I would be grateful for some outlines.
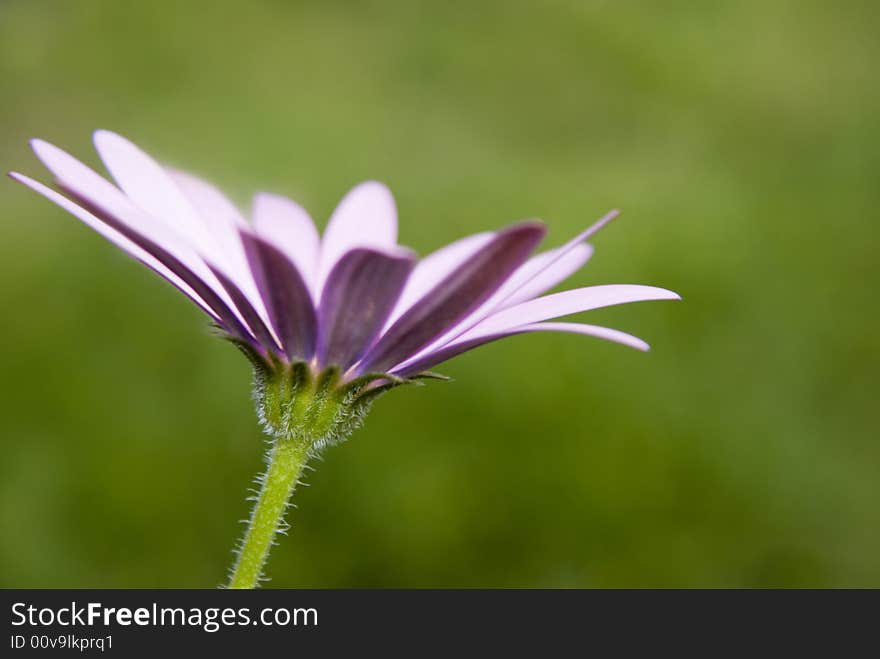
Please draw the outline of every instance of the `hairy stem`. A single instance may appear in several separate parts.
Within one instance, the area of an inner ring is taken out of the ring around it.
[[[249,589],[257,587],[276,534],[284,524],[284,514],[299,477],[308,461],[309,444],[289,439],[276,439],[270,451],[267,470],[262,478],[262,485],[241,544],[237,560],[233,568],[228,587],[232,589]]]

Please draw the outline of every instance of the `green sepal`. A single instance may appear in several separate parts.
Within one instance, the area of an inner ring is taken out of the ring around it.
[[[361,404],[355,404],[354,397],[340,385],[341,374],[338,368],[331,367],[315,375],[304,361],[288,365],[280,365],[267,371],[255,370],[254,396],[259,417],[266,432],[277,440],[291,441],[314,452],[327,445],[344,441],[362,421],[368,409]]]
[[[353,394],[356,396],[367,387],[374,382],[386,380],[399,384],[407,383],[407,379],[388,373],[374,372],[376,373],[366,373],[342,385],[341,390],[346,394]]]
[[[414,380],[432,380],[449,382],[453,380],[453,378],[449,376],[431,371],[423,371],[419,373],[410,377],[409,379]]]

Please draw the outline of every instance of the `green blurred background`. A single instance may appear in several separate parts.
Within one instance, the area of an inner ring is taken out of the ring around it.
[[[402,241],[424,253],[462,235],[534,215],[549,222],[548,244],[560,243],[613,206],[625,210],[620,220],[596,238],[597,255],[570,283],[647,283],[679,290],[685,302],[632,305],[590,314],[590,321],[630,330],[653,344],[648,355],[591,339],[560,335],[521,336],[460,357],[442,369],[456,381],[396,392],[382,399],[349,444],[328,451],[297,497],[291,530],[270,559],[271,586],[394,586],[617,587],[880,586],[880,446],[878,442],[877,219],[880,121],[878,14],[875,3],[746,0],[742,2],[345,3],[4,0],[0,4],[0,165],[48,179],[25,144],[34,135],[55,142],[95,164],[89,133],[98,126],[122,132],[165,161],[212,178],[244,205],[258,188],[291,194],[323,222],[347,188],[368,177],[388,182],[399,201]],[[8,587],[212,587],[222,582],[246,513],[245,490],[261,466],[262,442],[251,408],[249,367],[232,347],[209,337],[203,317],[188,301],[61,211],[10,181],[0,182],[0,443],[0,585]]]

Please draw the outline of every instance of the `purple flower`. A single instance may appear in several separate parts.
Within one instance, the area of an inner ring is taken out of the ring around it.
[[[397,244],[397,214],[391,192],[379,182],[363,182],[348,193],[334,211],[322,237],[304,208],[284,197],[260,192],[254,199],[249,222],[217,188],[189,174],[163,167],[132,143],[110,131],[96,131],[93,143],[116,185],[60,149],[39,139],[31,142],[35,154],[50,171],[63,195],[20,173],[9,175],[57,204],[177,287],[205,312],[225,334],[269,369],[305,362],[313,375],[337,366],[343,383],[379,374],[409,379],[459,354],[497,339],[528,332],[551,331],[590,335],[647,351],[645,341],[620,331],[588,324],[547,321],[574,313],[629,302],[680,298],[666,289],[639,285],[601,285],[541,296],[581,267],[594,251],[585,241],[617,215],[612,212],[559,248],[532,255],[545,232],[543,223],[527,221],[463,238],[419,260],[413,252]]]
[[[112,132],[97,131],[94,144],[116,185],[58,148],[41,140],[31,141],[35,153],[54,176],[59,192],[16,172],[9,175],[62,207],[185,293],[254,362],[256,410],[272,439],[254,508],[230,575],[229,588],[251,588],[257,586],[290,498],[309,459],[327,445],[345,440],[363,419],[374,398],[389,388],[434,375],[427,370],[461,353],[497,339],[528,332],[553,331],[595,336],[646,351],[643,340],[613,329],[579,323],[546,321],[578,312],[635,301],[679,298],[675,293],[655,287],[635,285],[592,286],[543,296],[584,264],[593,253],[586,241],[618,214],[612,212],[562,246],[531,256],[546,231],[542,223],[528,221],[461,239],[419,260],[413,252],[398,245],[396,208],[389,190],[378,182],[358,184],[338,205],[321,237],[307,212],[290,199],[262,192],[255,197],[249,222],[217,188],[191,175],[163,167],[130,142]]]

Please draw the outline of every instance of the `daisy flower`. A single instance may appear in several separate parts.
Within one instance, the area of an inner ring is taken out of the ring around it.
[[[533,254],[545,233],[544,224],[531,220],[465,237],[421,258],[397,243],[397,212],[391,192],[382,184],[370,181],[355,186],[336,207],[321,236],[309,214],[293,200],[275,194],[257,193],[248,219],[216,187],[190,174],[163,166],[125,138],[108,131],[96,131],[93,143],[114,183],[56,146],[38,139],[30,143],[36,155],[53,176],[57,190],[15,171],[9,176],[55,203],[172,284],[208,315],[221,334],[241,349],[254,364],[256,409],[271,440],[267,471],[259,479],[260,491],[230,579],[230,587],[255,587],[275,536],[284,523],[285,508],[306,462],[326,445],[344,440],[359,425],[374,399],[391,388],[436,376],[432,368],[462,353],[499,339],[530,332],[561,332],[591,336],[647,351],[646,342],[616,329],[554,319],[580,312],[636,301],[679,299],[679,295],[661,288],[639,285],[599,285],[544,295],[585,264],[594,251],[587,241],[618,214],[615,210],[561,246]]]

